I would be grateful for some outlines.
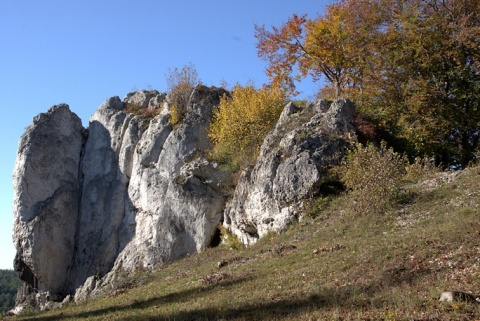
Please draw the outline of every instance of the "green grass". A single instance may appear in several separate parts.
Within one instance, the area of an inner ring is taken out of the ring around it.
[[[123,282],[124,288],[108,290],[105,295],[77,305],[73,303],[62,309],[44,312],[22,317],[10,317],[5,320],[426,320],[480,320],[480,304],[465,303],[443,304],[438,301],[441,291],[460,290],[479,294],[480,290],[480,167],[465,170],[451,181],[436,185],[411,182],[401,187],[410,190],[408,200],[395,204],[380,217],[356,216],[348,210],[351,206],[348,195],[337,197],[317,208],[320,213],[309,214],[307,218],[280,235],[270,234],[248,249],[231,250],[224,246],[213,248],[159,268],[153,272],[135,273]]]

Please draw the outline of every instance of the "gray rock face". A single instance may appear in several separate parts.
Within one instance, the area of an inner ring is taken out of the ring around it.
[[[122,269],[128,271],[140,267],[148,269],[156,265],[176,259],[193,252],[199,251],[209,245],[222,216],[222,210],[226,200],[221,191],[221,185],[229,179],[228,173],[222,172],[205,159],[204,155],[211,146],[207,134],[213,107],[217,105],[224,91],[220,89],[208,89],[204,87],[197,87],[192,94],[188,105],[186,118],[174,130],[169,122],[170,115],[163,111],[153,119],[137,145],[133,157],[133,168],[128,189],[128,202],[122,226],[120,243],[122,250],[115,263],[114,270]]]
[[[157,109],[162,107],[162,103],[165,101],[166,95],[165,93],[160,93],[155,90],[146,91],[148,90],[139,90],[141,91],[132,92],[126,95],[124,102],[127,108],[130,107],[133,109]]]
[[[67,290],[66,277],[72,268],[73,263],[81,187],[79,179],[79,170],[84,133],[80,119],[70,111],[68,105],[59,105],[53,107],[45,113],[37,116],[20,139],[14,173],[14,241],[17,251],[14,265],[21,278],[33,289],[63,293]]]
[[[314,195],[325,181],[326,170],[331,166],[339,163],[348,145],[349,136],[354,134],[351,124],[355,107],[347,100],[338,100],[333,103],[322,101],[312,104],[301,110],[292,104],[287,105],[281,115],[274,131],[266,137],[263,144],[255,166],[244,171],[237,186],[232,200],[227,204],[224,214],[224,226],[238,236],[246,244],[253,243],[270,231],[277,232],[283,231],[291,222],[297,219],[302,206],[302,201]]]
[[[213,112],[225,90],[198,86],[191,93],[185,118],[178,125],[172,126],[166,95],[153,91],[141,91],[128,94],[123,101],[116,97],[109,98],[91,117],[88,129],[84,129],[79,118],[65,105],[54,106],[47,112],[36,117],[20,141],[14,173],[14,240],[17,250],[15,268],[26,284],[20,293],[17,306],[33,305],[43,309],[61,305],[62,300],[81,300],[100,291],[101,287],[115,283],[118,272],[152,268],[209,246],[220,222],[248,243],[254,242],[270,230],[281,231],[298,216],[303,200],[316,193],[325,179],[325,169],[339,162],[350,135],[353,108],[348,101],[319,102],[300,109],[291,104],[286,106],[274,131],[265,138],[256,166],[243,172],[232,199],[226,207],[226,201],[233,191],[231,172],[225,172],[205,157],[212,144],[207,135]]]
[[[49,299],[61,301],[66,295],[78,292],[77,298],[83,298],[96,287],[97,281],[111,271],[125,270],[130,271],[140,267],[149,268],[200,250],[209,245],[222,216],[225,199],[222,189],[227,185],[230,177],[204,158],[205,153],[211,146],[206,132],[214,109],[225,90],[199,86],[192,91],[185,119],[174,129],[170,123],[170,116],[164,94],[142,91],[130,94],[122,101],[117,97],[109,98],[91,117],[88,131],[83,128],[80,121],[65,105],[55,106],[45,114],[38,115],[20,141],[15,170],[15,216],[14,237],[17,249],[16,267],[29,287],[23,293],[24,300],[31,292],[48,293]],[[146,117],[141,109],[159,110],[155,117]],[[43,309],[42,303],[33,295],[29,299]],[[131,104],[135,105],[136,114],[126,111]]]
[[[89,127],[89,138],[85,145],[85,151],[81,166],[82,194],[80,204],[78,226],[76,240],[77,250],[75,256],[75,262],[71,280],[73,289],[84,283],[86,278],[92,275],[102,276],[109,272],[118,254],[119,244],[119,237],[118,233],[125,213],[125,205],[128,200],[127,191],[129,179],[132,169],[132,160],[135,147],[140,138],[147,121],[144,117],[124,112],[122,108],[123,104],[118,97],[113,97],[105,102],[91,117]]]

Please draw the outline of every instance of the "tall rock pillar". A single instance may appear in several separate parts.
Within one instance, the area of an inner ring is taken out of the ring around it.
[[[81,190],[79,175],[84,129],[80,120],[64,103],[53,107],[46,112],[37,116],[21,138],[19,144],[13,178],[14,190],[14,217],[13,238],[17,251],[14,266],[21,279],[26,283],[25,292],[49,291],[52,296],[63,296],[69,273],[72,266]]]

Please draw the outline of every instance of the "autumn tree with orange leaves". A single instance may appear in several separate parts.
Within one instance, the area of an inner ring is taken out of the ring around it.
[[[335,89],[335,99],[340,96],[345,88],[355,86],[358,82],[364,58],[368,51],[366,38],[371,36],[382,22],[383,16],[378,14],[382,9],[381,3],[364,1],[360,11],[355,1],[342,1],[326,7],[325,13],[314,19],[307,19],[306,15],[300,16],[294,15],[284,24],[279,28],[272,26],[270,32],[264,25],[255,27],[255,36],[258,40],[257,47],[259,56],[269,63],[266,72],[272,82],[281,84],[288,89],[290,93],[295,94],[295,82],[310,74],[314,80],[319,80],[323,75]],[[294,72],[295,67],[298,72]]]
[[[322,18],[317,21],[307,20],[305,15],[301,16],[294,15],[280,28],[272,27],[272,31],[268,31],[264,26],[255,26],[255,36],[259,41],[257,46],[260,57],[264,58],[270,63],[266,71],[272,82],[282,86],[290,93],[296,94],[294,81],[309,74],[317,81],[323,75],[333,84],[336,90],[336,96],[339,96],[345,81],[344,70],[350,66],[346,52],[338,50],[344,45],[346,39],[341,27],[333,18],[331,22]],[[299,72],[292,77],[293,71],[297,67]],[[317,45],[322,42],[322,46]]]
[[[314,19],[309,19],[305,16],[294,15],[280,27],[255,26],[259,56],[268,62],[267,73],[273,83],[281,84],[295,95],[295,82],[310,74],[316,80],[323,76],[327,80],[335,98],[342,96],[353,100],[364,117],[375,123],[398,150],[405,151],[412,156],[433,156],[437,164],[463,166],[474,160],[480,137],[480,0],[341,0],[326,7],[325,12]]]

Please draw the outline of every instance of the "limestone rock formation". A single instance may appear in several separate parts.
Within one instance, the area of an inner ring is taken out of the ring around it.
[[[42,291],[50,291],[60,294],[68,292],[67,276],[72,268],[75,250],[75,237],[77,226],[81,188],[79,177],[82,147],[85,138],[81,120],[69,110],[68,105],[57,105],[34,118],[33,124],[29,126],[20,140],[14,172],[14,241],[17,251],[14,265],[21,278],[31,288],[23,290],[28,294],[33,288]]]
[[[167,111],[163,111],[151,121],[149,126],[136,146],[132,161],[133,167],[128,188],[128,201],[122,225],[120,244],[122,250],[115,263],[114,270],[123,269],[129,271],[139,267],[148,269],[156,265],[173,260],[202,249],[209,245],[222,216],[222,211],[226,199],[219,187],[229,179],[229,174],[221,171],[205,159],[205,154],[211,147],[207,134],[213,107],[219,104],[219,99],[224,92],[222,89],[208,89],[204,87],[197,87],[190,98],[185,119],[175,128],[170,125]]]
[[[101,287],[115,283],[118,272],[129,272],[138,269],[149,269],[208,247],[221,222],[246,243],[254,242],[270,230],[280,231],[298,217],[303,200],[315,194],[324,182],[326,169],[340,160],[348,143],[353,113],[352,103],[342,100],[331,103],[320,101],[301,109],[292,104],[286,106],[275,129],[266,137],[255,166],[244,171],[237,186],[233,186],[231,174],[206,158],[212,144],[207,135],[213,112],[226,90],[213,87],[197,86],[190,96],[184,119],[172,127],[168,103],[169,97],[156,91],[140,91],[128,94],[123,100],[113,97],[105,101],[91,117],[88,129],[83,128],[80,119],[65,105],[59,105],[36,117],[20,140],[14,175],[14,240],[17,250],[15,268],[25,284],[18,297],[17,310],[21,311],[21,304],[29,304],[44,309],[55,307],[74,298],[78,301],[98,292]]]
[[[91,117],[88,131],[82,127],[80,119],[70,111],[67,105],[59,105],[36,117],[20,141],[14,177],[15,191],[15,214],[14,239],[17,250],[15,268],[27,284],[20,297],[20,301],[28,300],[42,308],[43,300],[37,300],[38,293],[48,293],[49,299],[59,301],[80,289],[79,293],[88,293],[94,289],[97,281],[111,271],[153,267],[202,249],[209,245],[221,218],[226,196],[222,189],[229,184],[230,176],[205,159],[205,153],[211,146],[206,132],[214,109],[225,90],[198,86],[193,91],[188,104],[185,119],[175,128],[171,127],[167,96],[154,91],[142,91],[130,94],[122,101],[117,97],[109,98]],[[152,118],[141,111],[157,109],[159,114]],[[132,106],[135,113],[127,111]]]
[[[285,107],[276,126],[275,130],[266,137],[262,146],[255,166],[244,171],[236,188],[233,198],[227,205],[224,215],[224,225],[241,239],[245,244],[251,244],[270,231],[278,232],[282,231],[293,221],[297,219],[302,207],[302,201],[316,194],[326,180],[326,170],[331,166],[339,163],[348,144],[349,139],[354,132],[351,123],[354,112],[353,104],[346,100],[338,100],[332,103],[322,100],[310,105],[301,110],[291,103]]]

